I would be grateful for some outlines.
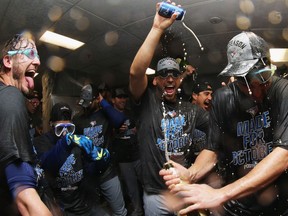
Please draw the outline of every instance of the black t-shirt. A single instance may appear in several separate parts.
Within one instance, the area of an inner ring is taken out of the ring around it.
[[[143,96],[140,104],[135,107],[136,115],[139,119],[138,135],[138,139],[140,151],[142,179],[145,191],[149,193],[158,193],[167,188],[161,177],[158,175],[160,170],[167,161],[165,155],[169,155],[169,158],[187,167],[191,165],[189,160],[191,147],[193,138],[193,133],[196,128],[207,134],[208,132],[208,113],[198,106],[185,101],[179,100],[175,103],[171,103],[165,102],[163,107],[161,98],[156,97],[156,88],[148,88]],[[163,113],[165,108],[165,119]],[[165,134],[166,139],[164,139],[164,132]],[[167,145],[167,151],[165,150]]]
[[[75,134],[82,134],[89,137],[91,139],[92,139],[94,145],[97,146],[105,148],[108,147],[111,138],[112,130],[111,126],[105,114],[102,109],[98,110],[98,111],[87,114],[83,113],[82,115],[78,115],[73,118],[73,122],[75,125]]]
[[[91,139],[92,139],[94,145],[97,146],[104,148],[108,148],[109,150],[109,145],[111,141],[112,135],[112,127],[107,118],[103,110],[102,109],[98,110],[98,111],[90,113],[82,113],[73,117],[73,122],[75,125],[75,134],[81,134],[87,136]],[[95,182],[99,183],[100,184],[112,178],[116,175],[113,168],[112,167],[112,163],[110,163],[110,164],[106,171],[102,173],[102,174],[98,176],[94,176],[95,178]]]
[[[24,96],[22,94],[17,88],[10,86],[5,87],[3,84],[0,84],[0,98],[1,102],[0,111],[0,123],[1,127],[0,134],[0,159],[1,167],[6,165],[15,160],[20,158],[22,161],[29,162],[33,161],[35,157],[29,133],[29,120],[28,113],[26,108]]]
[[[56,145],[66,145],[63,141],[54,135],[49,132],[34,139],[34,144],[38,155],[41,161],[41,165],[44,169],[46,177],[52,189],[56,199],[57,199],[61,207],[64,211],[65,215],[75,215],[92,216],[92,210],[95,203],[86,196],[87,192],[82,185],[84,176],[83,164],[82,157],[82,153],[80,147],[73,147],[63,148]]]
[[[262,104],[256,104],[250,97],[243,94],[238,87],[236,83],[232,83],[228,86],[215,91],[212,101],[212,108],[210,114],[210,131],[208,144],[210,149],[219,151],[219,163],[227,184],[236,180],[247,174],[250,171],[277,146],[288,149],[288,104],[287,100],[288,96],[288,81],[277,77],[273,77],[272,87],[268,90],[267,95]],[[287,185],[288,180],[287,176],[284,172],[281,177],[265,188],[251,195],[240,200],[228,202],[225,206],[230,215],[281,215],[288,206],[287,201],[288,196]],[[262,202],[265,195],[269,197],[269,199],[272,203]]]
[[[0,123],[1,127],[0,132],[0,196],[0,215],[13,215],[12,210],[9,208],[12,203],[12,197],[9,191],[8,186],[6,181],[6,177],[4,169],[10,163],[16,160],[21,160],[27,162],[33,162],[35,158],[35,154],[34,154],[29,133],[29,127],[28,122],[29,120],[24,97],[20,91],[16,88],[11,86],[6,86],[0,82],[0,99],[1,103],[0,108]]]
[[[114,157],[114,161],[122,163],[135,161],[139,159],[139,147],[137,137],[137,130],[136,125],[135,118],[132,111],[130,110],[125,110],[124,113],[127,118],[124,124],[126,124],[128,129],[127,130],[123,132],[118,129],[113,129],[113,140],[110,147],[111,153]]]

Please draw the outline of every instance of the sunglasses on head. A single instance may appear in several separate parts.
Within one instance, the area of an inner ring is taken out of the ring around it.
[[[7,52],[9,56],[12,56],[18,54],[23,54],[28,57],[28,58],[32,60],[36,58],[38,58],[40,61],[40,58],[37,51],[35,49],[31,48],[28,48],[23,50],[19,50],[9,51]]]
[[[157,72],[157,76],[160,76],[162,78],[167,78],[168,76],[172,76],[174,78],[178,78],[181,74],[181,72],[176,70],[162,70]]]
[[[64,133],[64,132],[73,134],[75,131],[75,125],[72,123],[58,123],[60,124],[56,124],[54,127],[55,135],[59,137]]]

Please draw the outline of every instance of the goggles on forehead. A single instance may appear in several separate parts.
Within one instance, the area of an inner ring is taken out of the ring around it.
[[[261,84],[263,84],[267,83],[274,74],[276,69],[276,67],[275,65],[271,65],[268,69],[268,67],[263,68],[259,70],[255,70],[249,73],[244,77],[239,77],[238,76],[237,81],[247,84],[245,83],[252,83],[250,82],[254,79],[258,80]]]
[[[168,76],[172,76],[174,78],[178,78],[181,74],[181,72],[176,70],[161,70],[157,72],[156,75],[161,77],[162,78],[167,78]]]
[[[55,135],[59,137],[64,133],[64,132],[73,134],[75,131],[75,125],[72,123],[58,123],[60,124],[56,124],[54,127]]]
[[[37,51],[35,49],[31,48],[26,48],[28,49],[19,50],[9,51],[6,53],[10,56],[12,56],[18,54],[23,54],[28,57],[28,58],[32,60],[36,58],[37,57],[40,61],[40,58]]]

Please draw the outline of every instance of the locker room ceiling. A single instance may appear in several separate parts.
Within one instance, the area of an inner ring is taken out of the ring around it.
[[[35,35],[41,60],[40,75],[36,77],[36,89],[41,89],[41,75],[46,71],[58,71],[55,76],[56,80],[56,94],[71,96],[77,95],[82,84],[88,80],[97,83],[105,82],[111,86],[124,86],[128,84],[129,67],[136,53],[149,31],[154,18],[156,0],[1,0],[0,15],[0,25],[1,29],[0,40],[1,45],[15,34],[25,30],[30,31]],[[251,30],[266,39],[273,48],[288,48],[288,0],[179,0],[178,2],[186,11],[184,23],[196,33],[205,50],[201,51],[193,35],[178,21],[168,30],[157,50],[150,68],[155,68],[156,61],[166,53],[173,57],[186,56],[188,61],[198,69],[198,75],[208,80],[218,81],[217,74],[224,68],[227,63],[225,51],[227,43],[233,36],[244,30]],[[74,51],[39,42],[38,40],[46,30],[52,31],[82,41],[85,45]]]

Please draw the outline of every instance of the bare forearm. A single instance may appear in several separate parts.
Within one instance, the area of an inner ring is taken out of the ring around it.
[[[136,99],[138,99],[143,93],[147,86],[148,81],[146,75],[146,71],[150,64],[154,55],[155,50],[159,42],[161,36],[163,32],[163,30],[153,27],[150,31],[147,37],[137,53],[132,63],[130,70],[130,88],[131,92]]]
[[[51,212],[48,209],[44,203],[43,203],[35,189],[31,188],[29,188],[22,190],[16,197],[16,203],[21,214],[21,215],[26,216],[52,216]]]
[[[226,186],[221,189],[223,194],[225,194],[226,200],[237,199],[251,194],[267,186],[277,178],[287,169],[288,165],[288,150],[283,149],[278,147],[258,164],[245,176],[238,180]]]
[[[156,48],[164,31],[161,29],[154,27],[152,27],[146,38],[144,42],[137,53],[132,63],[131,68],[130,75],[134,76],[141,75],[145,74],[147,68],[149,67],[153,57]]]
[[[190,176],[190,182],[193,183],[197,182],[203,178],[208,172],[212,170],[215,166],[217,162],[217,155],[215,152],[208,150],[205,149],[201,151],[201,152],[197,157],[194,164],[189,168]]]

